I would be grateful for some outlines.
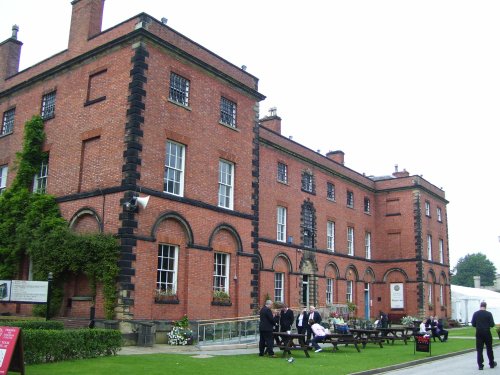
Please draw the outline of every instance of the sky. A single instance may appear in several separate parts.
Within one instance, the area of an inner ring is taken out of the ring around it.
[[[267,97],[260,105],[260,117],[264,117],[273,106],[282,120],[282,134],[322,154],[332,150],[342,150],[345,154],[345,165],[362,174],[379,176],[405,169],[412,175],[419,175],[446,192],[451,268],[465,255],[480,252],[486,255],[500,272],[500,208],[499,189],[500,57],[500,1],[496,0],[391,0],[336,0],[282,1],[188,0],[178,1],[156,0],[105,0],[103,31],[144,11],[156,19],[167,18],[169,26],[237,66],[246,65],[249,73],[259,78],[259,91]],[[20,69],[24,69],[67,48],[71,13],[71,0],[0,0],[0,42],[10,37],[13,23],[19,25],[18,39],[23,42]]]

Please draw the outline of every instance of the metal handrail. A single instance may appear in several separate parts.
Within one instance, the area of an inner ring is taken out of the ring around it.
[[[258,328],[259,322],[259,317],[255,316],[250,316],[248,317],[243,317],[213,320],[209,321],[206,320],[198,322],[198,343],[204,345],[231,343],[254,343],[258,341],[259,337],[259,332]]]

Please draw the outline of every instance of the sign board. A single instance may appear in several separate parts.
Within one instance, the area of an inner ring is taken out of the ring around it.
[[[25,374],[24,367],[24,361],[22,339],[20,327],[6,327],[2,326],[0,329],[0,375],[7,375],[9,371],[19,372],[23,375]]]
[[[415,348],[414,352],[428,352],[430,356],[431,354],[431,342],[430,337],[429,335],[425,335],[419,336],[421,335],[416,335],[415,338]]]
[[[0,301],[3,302],[36,303],[47,303],[48,281],[39,281],[17,280],[0,280]]]
[[[390,285],[391,309],[403,309],[404,307],[404,284],[402,283],[391,283]]]

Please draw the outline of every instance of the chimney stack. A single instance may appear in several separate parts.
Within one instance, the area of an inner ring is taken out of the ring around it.
[[[74,0],[71,2],[72,6],[72,13],[68,48],[71,54],[77,55],[85,51],[88,39],[100,33],[101,32],[104,6],[104,0]]]
[[[481,285],[481,277],[479,276],[473,276],[474,282],[474,288],[479,288],[481,287],[480,283]]]
[[[329,151],[326,155],[326,157],[342,165],[344,165],[344,158],[345,154],[344,152],[340,150],[335,150],[337,151]]]
[[[277,114],[277,107],[273,107],[269,109],[269,115],[260,120],[261,125],[262,125],[271,130],[279,134],[281,134],[281,119]]]
[[[3,89],[5,80],[9,77],[17,73],[18,73],[20,60],[21,50],[23,43],[17,40],[17,34],[20,28],[16,25],[13,25],[12,29],[12,33],[11,37],[4,41],[0,43],[0,90]]]

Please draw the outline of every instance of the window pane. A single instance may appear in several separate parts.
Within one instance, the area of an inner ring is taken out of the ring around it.
[[[234,127],[236,126],[236,103],[233,102],[223,97],[221,98],[220,109],[220,120],[223,124],[228,125]]]
[[[171,194],[179,195],[183,195],[184,159],[184,146],[168,140],[166,147],[166,156],[164,178],[164,191]]]

